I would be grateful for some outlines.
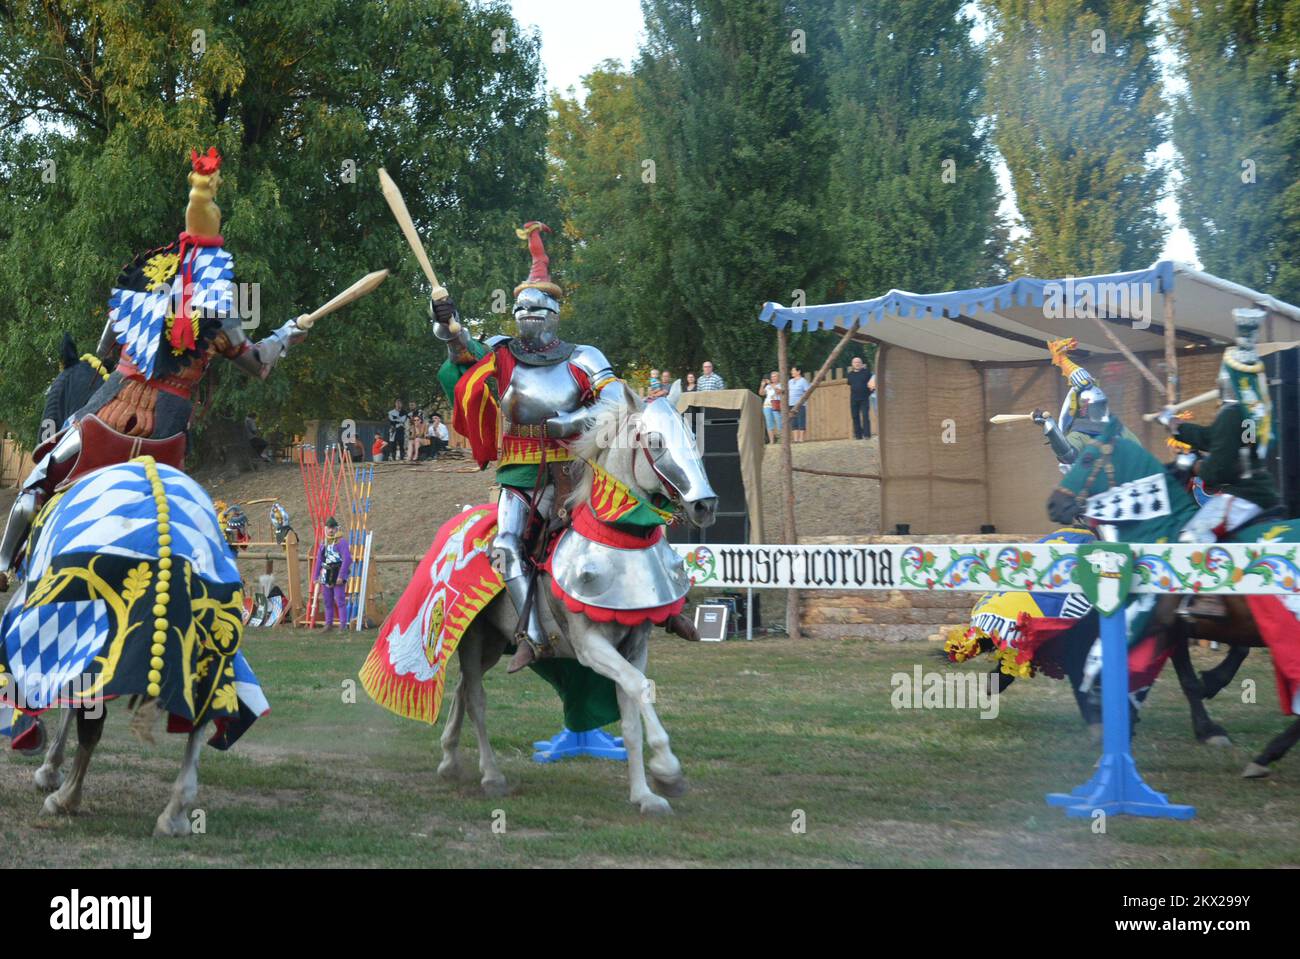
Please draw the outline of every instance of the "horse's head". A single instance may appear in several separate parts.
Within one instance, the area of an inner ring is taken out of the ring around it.
[[[716,518],[717,497],[708,480],[693,433],[684,418],[675,408],[682,389],[678,380],[667,395],[646,403],[625,387],[607,388],[593,423],[577,444],[577,451],[582,458],[592,461],[648,500],[674,504],[694,526],[710,526]],[[611,392],[617,400],[606,399]]]

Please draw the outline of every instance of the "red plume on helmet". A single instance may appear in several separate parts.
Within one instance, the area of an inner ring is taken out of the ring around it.
[[[517,296],[525,289],[537,289],[559,299],[563,295],[563,291],[551,278],[549,268],[549,260],[542,241],[541,232],[553,233],[552,229],[545,224],[537,221],[531,221],[515,231],[518,237],[527,240],[532,260],[532,266],[527,280],[516,286],[513,294]]]
[[[222,159],[215,147],[210,147],[205,155],[200,156],[195,150],[191,150],[192,169],[202,175],[211,175],[219,169]]]

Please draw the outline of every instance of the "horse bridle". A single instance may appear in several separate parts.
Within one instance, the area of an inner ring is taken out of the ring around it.
[[[643,454],[647,464],[667,494],[669,500],[676,504],[680,504],[682,500],[682,494],[670,480],[659,470],[654,457],[643,437],[643,433],[639,427],[634,435],[633,441],[638,450]],[[640,486],[636,471],[637,457],[634,451],[632,477]]]
[[[1058,491],[1072,495],[1077,507],[1082,510],[1092,494],[1088,491],[1103,468],[1106,473],[1109,488],[1115,486],[1114,466],[1111,458],[1115,447],[1109,443],[1104,443],[1094,438],[1086,443],[1084,449],[1094,448],[1100,450],[1100,454],[1095,461],[1092,469],[1078,491],[1070,490],[1058,485]]]

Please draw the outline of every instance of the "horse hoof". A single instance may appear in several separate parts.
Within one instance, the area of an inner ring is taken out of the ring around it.
[[[63,785],[63,773],[57,768],[50,766],[41,766],[34,774],[33,779],[37,788],[47,793],[52,793]]]
[[[508,786],[505,778],[485,780],[481,783],[482,790],[485,796],[492,797],[501,797],[507,795],[508,791]]]
[[[1229,737],[1225,734],[1215,734],[1204,738],[1201,742],[1205,745],[1217,747],[1231,747],[1232,743]]]
[[[660,795],[670,798],[679,798],[685,795],[689,789],[687,781],[684,777],[679,777],[674,780],[662,780],[655,778],[652,780],[656,790]]]
[[[444,759],[439,765],[437,769],[437,775],[442,781],[453,783],[459,781],[462,777],[462,769],[458,761]]]
[[[1268,767],[1252,762],[1247,765],[1241,776],[1247,779],[1260,779],[1270,777],[1270,771]]]
[[[57,795],[52,793],[51,795],[47,796],[42,805],[41,814],[46,816],[73,815],[77,812],[77,806],[73,804],[64,805],[58,801]]]
[[[190,821],[184,817],[179,817],[175,819],[169,819],[164,815],[160,815],[155,825],[153,832],[153,837],[172,838],[177,838],[191,835]]]
[[[650,794],[639,801],[640,812],[644,815],[657,816],[667,816],[673,813],[672,807],[667,800],[658,795]]]

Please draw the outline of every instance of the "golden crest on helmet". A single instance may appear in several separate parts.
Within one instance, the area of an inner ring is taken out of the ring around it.
[[[179,266],[179,254],[164,253],[150,257],[141,270],[149,281],[145,289],[151,292],[170,281],[177,273]]]

